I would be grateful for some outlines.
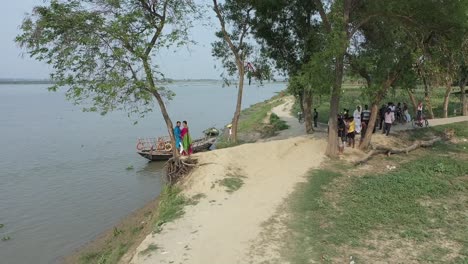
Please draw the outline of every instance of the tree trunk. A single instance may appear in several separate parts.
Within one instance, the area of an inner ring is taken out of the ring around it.
[[[337,116],[339,112],[339,106],[343,76],[344,65],[343,62],[344,58],[344,54],[340,54],[336,59],[335,66],[335,81],[332,88],[330,102],[330,109],[328,125],[329,129],[328,136],[328,142],[326,152],[325,154],[330,157],[338,157],[338,137],[337,130],[338,132],[337,123]]]
[[[428,112],[429,116],[429,119],[434,119],[435,116],[434,115],[430,98],[431,96],[431,90],[428,84],[427,83],[426,79],[424,75],[422,75],[422,77],[424,85],[425,91],[425,95],[424,100],[426,104],[426,108]]]
[[[380,90],[377,91],[373,100],[371,108],[371,116],[366,131],[364,139],[360,145],[360,149],[367,149],[370,145],[371,140],[377,117],[379,113],[379,106],[381,102],[385,95],[392,85],[397,79],[400,73],[400,67],[397,66],[397,68],[388,78],[381,86]]]
[[[234,143],[237,143],[238,137],[238,125],[240,116],[242,100],[243,93],[244,77],[244,69],[243,64],[242,62],[238,62],[239,79],[238,86],[238,90],[236,107],[233,119],[232,120],[232,129],[233,137],[232,139]]]
[[[382,100],[377,100],[372,103],[371,108],[371,114],[369,122],[367,126],[366,132],[363,140],[360,145],[360,149],[366,149],[369,147],[373,133],[374,128],[376,124],[377,117],[379,113],[379,109],[380,101]]]
[[[413,116],[415,112],[416,114],[417,104],[418,104],[414,96],[414,94],[411,90],[411,89],[406,90],[408,91],[408,94],[411,102],[413,106],[413,112],[409,112],[412,113],[413,113]]]
[[[305,125],[306,131],[307,134],[311,134],[314,132],[312,120],[313,119],[312,114],[312,101],[313,99],[311,91],[309,91],[305,90],[304,93],[303,100],[302,105],[303,103]]]
[[[168,113],[166,107],[162,98],[158,91],[155,83],[154,80],[152,71],[147,59],[142,59],[143,64],[148,84],[150,87],[150,91],[156,99],[156,100],[159,105],[162,114],[166,124],[169,136],[170,136],[172,148],[172,152],[174,157],[178,157],[179,156],[179,152],[177,150],[176,146],[176,142],[173,129],[173,125]]]
[[[444,96],[443,107],[443,118],[447,118],[448,117],[448,113],[449,97],[452,90],[452,82],[451,80],[446,83],[446,91]]]
[[[460,82],[461,99],[462,105],[462,114],[463,116],[467,116],[468,114],[468,98],[467,100],[465,90],[466,80],[464,79],[461,81]]]
[[[159,93],[156,90],[152,92],[156,99],[160,107],[161,112],[165,121],[168,131],[171,140],[172,150],[173,156],[176,157],[180,154],[177,150],[175,141],[176,142],[173,130],[173,124],[170,118],[163,100]]]

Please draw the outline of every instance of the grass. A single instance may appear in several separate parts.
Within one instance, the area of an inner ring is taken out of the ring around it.
[[[231,193],[235,192],[236,191],[241,188],[244,183],[242,179],[238,177],[226,177],[219,182],[220,185],[226,187],[226,192]]]
[[[216,142],[216,148],[219,149],[232,147],[246,143],[255,142],[257,139],[272,136],[278,131],[283,130],[288,128],[286,122],[280,120],[278,116],[274,115],[278,118],[272,117],[270,115],[270,124],[265,124],[265,120],[273,108],[283,103],[282,99],[280,98],[286,94],[282,92],[268,100],[253,105],[241,111],[238,128],[238,139],[237,143],[229,142],[226,135],[221,135]],[[254,134],[260,134],[260,137],[256,138]]]
[[[223,186],[226,188],[226,192],[231,193],[232,193],[238,190],[242,187],[244,183],[243,178],[245,178],[246,177],[242,175],[242,170],[238,169],[229,168],[230,172],[228,173],[227,173],[226,177],[219,181],[219,185]]]
[[[147,255],[159,249],[159,247],[155,244],[149,244],[147,248],[139,253],[141,255]]]
[[[288,223],[289,237],[284,242],[284,254],[291,263],[309,263],[313,261],[329,263],[341,262],[344,258],[349,259],[349,254],[355,257],[363,263],[380,262],[395,262],[395,253],[399,251],[414,253],[418,262],[427,263],[434,262],[457,263],[465,263],[468,258],[468,230],[466,224],[468,182],[467,178],[468,166],[466,156],[450,155],[448,151],[440,151],[436,149],[421,150],[422,154],[413,160],[401,161],[396,170],[379,173],[367,173],[361,177],[355,176],[345,167],[340,168],[331,164],[322,169],[311,172],[306,183],[299,186],[289,200],[289,208],[292,218]],[[450,125],[461,129],[461,134],[467,133],[467,127],[460,124]],[[402,256],[404,260],[409,260],[409,256]]]
[[[184,196],[180,194],[181,190],[179,187],[173,186],[166,186],[163,190],[160,195],[160,202],[158,210],[158,215],[155,222],[155,227],[154,232],[160,232],[163,224],[174,220],[180,217],[184,214],[184,206],[189,202]]]
[[[287,125],[286,121],[282,120],[274,113],[273,112],[270,116],[270,125],[272,125],[275,131],[279,131],[288,129],[289,127],[289,125]]]
[[[248,133],[261,130],[264,120],[267,116],[271,109],[283,103],[283,101],[277,96],[263,102],[255,104],[243,110],[241,113],[239,124],[239,128],[238,129],[239,133]]]

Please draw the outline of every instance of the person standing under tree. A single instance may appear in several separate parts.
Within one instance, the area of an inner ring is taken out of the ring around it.
[[[353,147],[352,148],[356,147],[355,146],[355,122],[353,117],[349,117],[348,120],[348,132],[347,130],[348,145]]]
[[[383,129],[383,125],[385,117],[385,112],[386,112],[388,107],[384,104],[383,104],[379,111],[379,130],[382,130]]]
[[[182,153],[181,133],[181,129],[180,128],[181,122],[179,121],[176,122],[176,127],[174,129],[174,135],[176,142],[176,148]]]
[[[182,144],[183,148],[182,155],[186,156],[192,154],[192,145],[191,147],[192,141],[189,132],[187,121],[183,121],[183,127],[181,131]]]
[[[361,107],[359,106],[357,106],[356,109],[353,114],[353,118],[355,125],[355,133],[359,134],[360,132],[361,134]]]
[[[368,105],[366,105],[365,104],[364,109],[361,113],[361,127],[362,125],[360,141],[362,142],[365,136],[366,131],[369,123],[371,113],[368,109]]]
[[[420,122],[421,122],[423,109],[423,105],[422,101],[420,101],[417,106],[417,121]]]
[[[385,114],[384,121],[385,121],[383,134],[386,134],[387,137],[389,134],[392,123],[395,121],[394,113],[392,112],[390,108],[388,108]]]
[[[314,109],[314,113],[313,117],[314,123],[314,127],[317,127],[318,117],[318,113],[315,107]]]

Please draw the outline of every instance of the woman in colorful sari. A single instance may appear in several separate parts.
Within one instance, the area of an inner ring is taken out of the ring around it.
[[[187,121],[183,121],[183,127],[181,131],[182,144],[183,148],[182,155],[186,155],[185,156],[193,154],[192,153],[192,145],[191,147],[192,141],[189,132]]]

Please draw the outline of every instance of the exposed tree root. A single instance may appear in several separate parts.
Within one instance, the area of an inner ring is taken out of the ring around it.
[[[354,165],[358,165],[363,164],[369,160],[374,156],[380,154],[387,154],[385,155],[389,156],[392,154],[399,154],[403,153],[407,154],[412,151],[415,150],[420,147],[429,147],[433,145],[433,144],[442,140],[442,137],[436,137],[432,139],[427,141],[416,141],[411,145],[405,148],[397,149],[399,148],[390,148],[382,146],[372,146],[372,150],[363,158],[355,162]]]
[[[175,184],[176,183],[182,178],[186,175],[190,173],[193,168],[197,166],[197,164],[198,160],[189,157],[185,159],[180,157],[174,157],[170,159],[169,159],[165,165],[166,175],[166,182],[171,185]]]

